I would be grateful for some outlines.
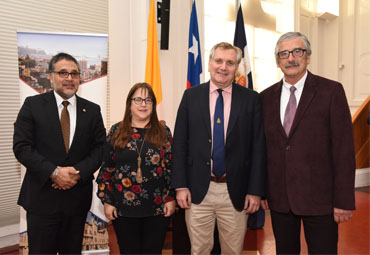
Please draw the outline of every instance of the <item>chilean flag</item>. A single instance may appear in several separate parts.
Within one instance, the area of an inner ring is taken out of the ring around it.
[[[193,2],[190,20],[189,34],[188,55],[188,61],[187,84],[187,88],[200,84],[200,75],[202,72],[202,67],[199,34],[196,7],[195,0]]]
[[[246,35],[245,32],[243,16],[241,5],[240,3],[239,5],[236,23],[234,38],[234,46],[235,46],[239,47],[242,51],[243,53],[243,57],[240,64],[239,63],[239,68],[237,72],[236,79],[237,83],[241,85],[249,88],[253,90],[253,83],[252,78],[251,67],[249,59],[249,55],[247,45]]]

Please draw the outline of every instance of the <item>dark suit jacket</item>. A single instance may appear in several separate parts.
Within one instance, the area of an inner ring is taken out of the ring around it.
[[[26,98],[14,125],[14,131],[13,150],[16,157],[27,169],[22,185],[18,201],[19,205],[29,212],[45,215],[63,212],[69,215],[85,215],[90,208],[92,196],[92,187],[93,173],[99,168],[102,158],[102,150],[105,139],[105,130],[99,106],[95,104],[77,96],[76,117],[76,128],[73,140],[68,155],[65,150],[54,92],[50,92]],[[51,187],[52,183],[50,176],[57,166],[74,166],[80,173],[81,178],[75,186],[68,190],[57,190]]]
[[[232,203],[237,210],[243,210],[246,194],[263,196],[265,188],[265,140],[263,130],[263,124],[261,104],[258,93],[236,84],[232,84],[232,94],[231,111],[227,130],[225,150],[226,162],[227,186]],[[174,134],[173,151],[173,167],[172,188],[186,187],[190,189],[193,203],[198,204],[203,200],[209,188],[211,172],[211,164],[212,140],[209,101],[209,82],[185,90],[184,94],[178,110]]]
[[[333,213],[333,207],[350,210],[355,209],[354,194],[355,159],[354,153],[353,136],[351,117],[344,90],[341,84],[312,74],[308,72],[291,131],[290,137],[286,137],[280,118],[280,101],[282,86],[282,81],[278,82],[261,93],[264,116],[268,163],[268,173],[267,196],[270,209],[279,212],[286,212],[290,210],[297,215],[321,215]]]

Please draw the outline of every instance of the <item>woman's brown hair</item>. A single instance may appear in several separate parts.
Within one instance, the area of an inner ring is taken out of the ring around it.
[[[167,142],[167,134],[165,129],[163,125],[159,122],[156,110],[156,98],[153,91],[151,87],[148,83],[136,83],[131,89],[128,94],[126,101],[126,106],[123,121],[119,122],[117,131],[113,135],[110,141],[115,150],[123,150],[126,146],[130,139],[133,133],[133,130],[131,124],[131,110],[132,98],[135,92],[139,89],[148,90],[148,96],[153,100],[152,107],[152,111],[149,123],[144,127],[147,128],[147,132],[145,140],[151,143],[157,147],[166,146]]]

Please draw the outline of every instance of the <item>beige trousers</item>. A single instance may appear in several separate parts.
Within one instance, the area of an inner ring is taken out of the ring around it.
[[[209,189],[203,201],[199,204],[191,204],[190,209],[185,210],[185,218],[191,244],[191,251],[192,255],[205,254],[209,255],[213,247],[214,242],[213,238],[214,234],[215,219],[217,219],[217,223],[222,254],[242,254],[244,240],[247,224],[248,215],[246,215],[244,211],[238,212],[233,206],[229,196],[226,183],[217,183],[211,181]]]

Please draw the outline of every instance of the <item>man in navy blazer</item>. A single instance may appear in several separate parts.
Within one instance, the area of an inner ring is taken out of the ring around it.
[[[219,43],[212,48],[209,60],[210,81],[191,88],[185,91],[178,110],[174,133],[173,152],[173,166],[172,187],[176,189],[178,205],[185,210],[185,218],[191,243],[191,254],[210,254],[213,244],[213,235],[216,218],[219,234],[222,254],[241,254],[247,225],[247,214],[257,211],[260,204],[260,197],[264,195],[265,173],[265,140],[263,130],[262,110],[259,95],[255,92],[239,85],[234,82],[235,75],[242,56],[240,49],[227,43]],[[224,149],[225,173],[221,178],[217,178],[213,172],[213,157],[212,153],[215,106],[219,93],[223,95],[225,123]]]
[[[102,158],[102,150],[106,134],[99,106],[76,95],[80,81],[80,70],[77,60],[65,53],[59,53],[52,58],[49,65],[49,78],[54,91],[26,98],[14,125],[14,139],[13,148],[16,158],[26,167],[26,171],[19,196],[18,202],[27,212],[27,229],[30,254],[80,254],[81,250],[85,219],[91,206],[93,173],[99,168]],[[69,139],[64,141],[60,119],[64,107],[62,101],[68,101],[67,109],[70,121]]]
[[[263,209],[270,209],[277,254],[300,254],[300,236],[301,222],[303,222],[305,235],[309,254],[337,254],[338,224],[349,220],[355,207],[354,193],[355,159],[351,116],[343,87],[340,83],[315,75],[307,71],[307,66],[310,62],[311,49],[309,41],[303,34],[296,32],[290,32],[281,36],[276,45],[275,53],[277,65],[284,74],[284,78],[261,93],[263,105],[268,164],[267,169],[267,201],[262,201]],[[294,107],[296,112],[292,119],[291,111]]]

